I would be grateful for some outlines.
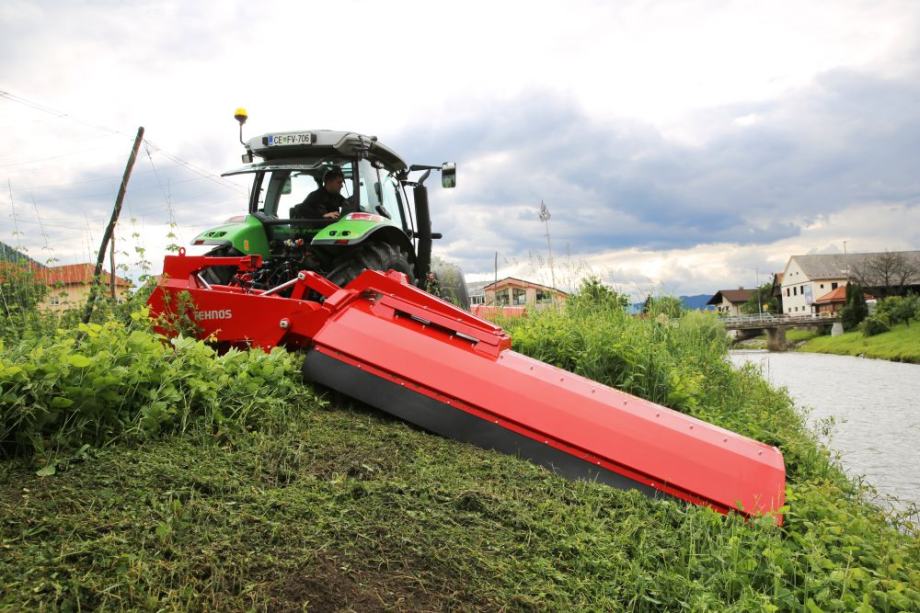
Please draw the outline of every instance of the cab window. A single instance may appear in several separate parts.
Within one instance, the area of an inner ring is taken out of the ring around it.
[[[360,210],[367,212],[378,212],[377,207],[381,205],[381,189],[376,168],[367,160],[361,160],[359,163],[359,174],[358,189]]]
[[[291,209],[305,200],[309,194],[322,186],[322,178],[326,170],[331,166],[333,162],[320,162],[315,165],[295,170],[276,170],[265,173],[260,187],[259,194],[258,210],[268,216],[280,218],[289,218]],[[347,199],[353,195],[353,166],[351,162],[342,163],[336,159],[335,163],[341,167],[345,176],[345,183],[340,195]]]
[[[380,179],[381,191],[381,205],[387,216],[395,223],[404,229],[408,230],[409,226],[406,222],[403,216],[403,208],[400,196],[400,187],[398,182],[393,175],[384,169],[380,169],[378,174]]]

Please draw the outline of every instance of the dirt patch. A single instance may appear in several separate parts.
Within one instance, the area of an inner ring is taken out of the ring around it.
[[[325,613],[354,611],[367,612],[390,611],[439,611],[451,608],[450,603],[445,602],[436,594],[428,592],[417,578],[403,572],[372,572],[350,568],[348,564],[331,557],[324,556],[280,579],[269,588],[268,610],[285,612],[302,611]]]

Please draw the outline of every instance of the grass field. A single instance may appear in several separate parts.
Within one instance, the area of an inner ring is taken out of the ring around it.
[[[620,311],[586,307],[573,298],[571,308],[514,322],[512,331],[517,350],[782,448],[787,468],[787,504],[782,528],[766,520],[749,521],[678,502],[652,499],[597,484],[567,481],[527,462],[430,435],[339,396],[319,392],[298,382],[297,355],[253,352],[217,356],[200,342],[159,343],[136,318],[127,324],[115,317],[96,327],[51,331],[12,326],[0,357],[0,610],[398,610],[881,611],[920,610],[920,536],[908,517],[874,507],[864,486],[848,480],[810,432],[784,392],[770,388],[754,369],[733,370],[727,362],[725,333],[714,318],[690,313],[677,322],[632,319]]]
[[[848,332],[837,337],[826,336],[815,338],[807,342],[797,350],[801,351],[859,356],[897,361],[920,363],[920,322],[915,322],[908,327],[905,323],[894,326],[890,331],[866,338],[860,331]]]

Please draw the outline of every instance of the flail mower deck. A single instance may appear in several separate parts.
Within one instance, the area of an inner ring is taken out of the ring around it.
[[[236,286],[208,285],[199,273],[210,266],[236,266],[241,275],[259,269],[261,257],[166,256],[163,278],[149,300],[153,316],[174,313],[181,292],[188,292],[194,304],[193,315],[203,336],[227,345],[268,349],[277,346],[305,350],[304,376],[421,427],[450,438],[525,457],[566,477],[595,480],[622,488],[635,488],[650,496],[667,495],[727,513],[733,510],[748,516],[768,514],[781,524],[786,471],[780,451],[772,447],[514,352],[508,335],[500,328],[409,285],[401,273],[366,271],[342,289],[313,272],[302,272],[290,283],[265,291]]]

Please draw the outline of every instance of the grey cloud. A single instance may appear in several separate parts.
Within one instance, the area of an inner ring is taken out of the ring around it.
[[[837,70],[821,75],[809,86],[785,98],[766,103],[739,105],[711,110],[708,118],[718,136],[699,148],[671,143],[649,128],[629,123],[602,124],[579,112],[571,102],[544,94],[531,94],[518,101],[493,105],[474,118],[450,124],[421,126],[417,133],[398,135],[395,145],[411,159],[457,158],[460,163],[459,189],[448,210],[440,213],[458,233],[471,229],[463,221],[470,213],[489,216],[492,231],[512,244],[506,247],[516,252],[545,248],[542,225],[536,218],[536,209],[544,199],[553,213],[551,224],[554,239],[571,243],[576,254],[622,248],[667,249],[721,242],[765,244],[799,234],[799,220],[819,217],[864,202],[919,202],[920,177],[915,164],[920,155],[920,87],[916,79],[885,80],[852,70]],[[464,171],[471,163],[497,151],[509,155],[511,162],[496,168],[485,168],[464,188]],[[472,252],[463,263],[473,272],[490,267]],[[760,121],[746,127],[734,123],[735,118],[756,115]],[[532,217],[515,207],[530,202]]]

